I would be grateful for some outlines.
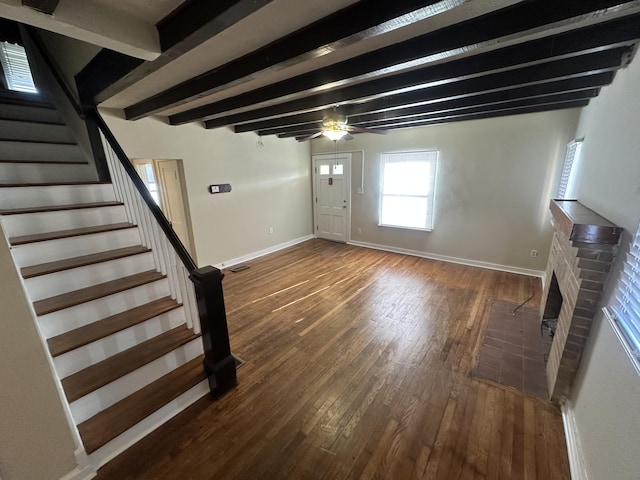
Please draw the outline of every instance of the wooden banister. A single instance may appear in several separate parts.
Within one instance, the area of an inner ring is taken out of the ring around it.
[[[199,268],[175,232],[164,214],[153,198],[124,151],[100,114],[95,105],[81,105],[64,79],[35,30],[30,27],[21,29],[21,33],[33,47],[56,83],[60,86],[68,102],[72,105],[75,112],[86,124],[93,150],[97,170],[101,180],[106,181],[110,179],[115,183],[125,178],[139,198],[134,200],[135,195],[127,194],[133,206],[131,210],[139,213],[142,204],[148,213],[142,214],[141,218],[148,219],[150,213],[158,226],[151,228],[151,236],[159,229],[166,239],[159,244],[171,246],[159,248],[163,250],[170,249],[175,253],[170,253],[168,258],[161,261],[164,269],[173,270],[175,295],[189,297],[181,300],[187,305],[193,303],[193,318],[196,307],[199,326],[191,322],[195,333],[201,332],[204,349],[204,368],[208,378],[211,394],[217,397],[232,388],[236,383],[236,366],[234,358],[231,354],[222,286],[223,275],[219,269],[209,266]],[[109,166],[120,165],[115,179]],[[170,259],[177,257],[183,266],[175,269],[175,261]],[[193,284],[191,288],[186,287],[189,283],[188,278]],[[101,135],[105,142],[103,149]],[[147,224],[149,220],[145,220],[140,223]]]

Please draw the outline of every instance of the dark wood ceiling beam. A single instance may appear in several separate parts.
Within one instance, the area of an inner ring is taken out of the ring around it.
[[[419,120],[432,115],[447,113],[453,113],[471,108],[480,109],[516,102],[528,102],[532,104],[539,104],[551,101],[565,101],[569,100],[593,98],[599,94],[600,86],[594,88],[571,90],[563,90],[538,94],[532,92],[537,88],[565,82],[551,82],[553,83],[513,89],[468,97],[459,98],[451,100],[406,108],[395,109],[368,115],[356,115],[348,119],[349,125],[367,126],[382,125],[397,121],[412,120]]]
[[[294,136],[298,136],[306,133],[311,134],[320,131],[322,127],[322,123],[315,124],[310,124],[300,125],[296,127],[274,129],[260,130],[255,132],[260,136],[279,135]]]
[[[512,109],[547,105],[564,104],[568,102],[589,100],[597,95],[597,90],[592,89],[578,92],[562,93],[541,97],[521,99],[482,105],[475,105],[456,109],[444,110],[426,114],[404,117],[399,117],[355,124],[349,123],[351,125],[367,128],[382,129],[386,129],[419,123],[443,117],[473,115],[484,112],[499,111],[504,111]]]
[[[376,113],[364,112],[357,114],[349,114],[354,106],[346,105],[338,108],[337,113],[347,116],[349,124],[394,118],[457,108],[472,105],[479,105],[525,98],[532,98],[560,93],[587,90],[597,91],[600,87],[610,83],[611,75],[593,75],[584,77],[517,88],[439,102],[421,103],[411,106],[400,104],[382,109],[374,102],[365,103],[360,106],[370,105]],[[267,131],[272,134],[316,124],[322,119],[323,112],[311,112],[305,114],[280,117],[269,120],[242,124],[234,126],[234,132],[239,133],[253,131]],[[411,96],[408,100],[409,104],[416,104],[415,100]]]
[[[433,92],[428,90],[421,90],[409,92],[399,95],[380,98],[370,102],[341,106],[337,112],[350,118],[354,118],[359,115],[372,115],[389,112],[393,116],[393,110],[405,108],[424,107],[426,112],[429,108],[438,108],[439,104],[451,101],[463,102],[467,101],[471,102],[478,98],[486,95],[507,96],[511,90],[522,91],[526,89],[540,94],[585,89],[594,87],[598,88],[611,84],[614,78],[615,72],[610,72],[588,75],[557,81],[540,83],[523,87],[513,86],[494,89],[488,93],[481,92],[454,84],[446,86],[440,90],[441,98],[434,97]]]
[[[22,0],[22,5],[33,9],[48,15],[52,15],[57,7],[60,0]]]
[[[264,47],[147,99],[125,108],[126,118],[133,120],[141,118],[248,81],[258,73],[280,70],[326,54],[332,51],[369,38],[375,37],[457,7],[465,2],[461,0],[454,0],[443,2],[436,0],[404,0],[400,2],[390,2],[386,0],[362,0]]]
[[[533,7],[540,8],[540,2],[530,2],[488,15],[368,53],[355,58],[246,93],[175,115],[182,122],[211,119],[227,112],[263,104],[274,100],[283,101],[305,93],[312,93],[320,86],[330,83],[338,87],[376,77],[381,73],[387,74],[407,68],[407,61],[413,66],[487,47],[489,41],[496,45],[510,40],[509,36],[543,25],[548,27],[548,22],[561,20],[559,12],[565,15],[582,12],[588,7],[594,8],[592,4],[584,4],[582,10],[556,8],[534,16]],[[604,45],[613,45],[632,41],[640,37],[640,15],[633,15],[629,17],[572,31],[549,38],[528,42],[532,45],[529,61],[551,56],[557,56],[584,51]],[[583,25],[584,17],[570,17],[575,29]]]
[[[615,74],[614,70],[605,72],[580,75],[565,79],[536,82],[523,86],[516,84],[509,85],[505,82],[493,88],[488,83],[484,84],[485,90],[469,89],[468,85],[459,86],[455,84],[445,85],[440,97],[434,97],[433,92],[428,90],[409,92],[400,95],[380,98],[366,103],[348,105],[340,108],[341,114],[345,114],[350,118],[355,115],[372,114],[389,111],[394,109],[422,105],[427,105],[455,99],[472,99],[480,95],[492,93],[502,94],[523,88],[535,88],[542,92],[547,85],[551,86],[559,84],[571,85],[567,89],[579,90],[585,88],[606,86],[612,84]]]
[[[389,127],[389,130],[404,128],[408,128],[454,122],[460,121],[475,120],[490,118],[541,112],[564,109],[579,108],[585,107],[589,104],[589,100],[578,100],[574,101],[544,105],[526,107],[479,112],[474,114],[462,115],[446,115],[440,118],[433,119],[420,122],[420,121],[409,124],[404,124],[400,126]]]
[[[235,125],[234,128],[235,133],[238,133],[268,129],[280,127],[280,128],[293,127],[321,121],[324,115],[321,111],[314,111],[312,112],[274,118],[272,119]]]
[[[606,50],[488,74],[484,73],[489,59],[493,62],[491,70],[499,65],[506,69],[513,62],[518,62],[517,58],[492,52],[394,76],[387,77],[277,105],[248,112],[217,118],[205,122],[206,129],[280,116],[296,112],[305,112],[329,108],[333,105],[351,102],[372,100],[379,96],[398,95],[411,90],[426,89],[432,93],[433,99],[437,99],[448,84],[468,89],[466,93],[486,91],[503,88],[507,86],[521,86],[618,69],[621,65],[623,55],[631,50],[625,46],[613,49]],[[182,117],[173,116],[169,118],[172,124],[181,124]]]
[[[529,106],[593,98],[598,95],[599,88],[593,88],[570,91],[562,91],[543,94],[535,94],[530,90],[532,86],[519,89],[515,89],[440,102],[408,108],[391,110],[377,114],[348,117],[348,125],[370,128],[379,128],[386,129],[390,125],[403,122],[413,122],[425,120],[446,114],[475,113],[484,110],[511,107]],[[308,123],[303,125],[279,127],[268,129],[258,130],[257,133],[262,136],[311,130],[317,130],[321,127],[321,123]]]
[[[451,115],[422,122],[415,122],[414,124],[388,128],[388,130],[392,130],[404,128],[410,128],[456,122],[462,121],[475,120],[533,113],[543,112],[563,109],[582,108],[588,105],[589,100],[578,100],[578,101],[536,106],[518,108],[502,110],[498,110],[466,115]],[[296,135],[280,134],[277,138],[289,138],[292,136],[299,140],[303,139],[309,134],[300,134]]]
[[[158,70],[185,53],[208,40],[272,1],[273,0],[222,0],[218,1],[204,0],[193,0],[182,3],[184,4],[157,24],[162,53],[156,60],[148,62],[129,63],[126,68],[111,69],[109,63],[102,64],[99,58],[85,75],[84,86],[86,92],[85,96],[89,97],[97,104],[126,89],[150,74]],[[106,61],[112,61],[107,55]],[[91,88],[94,84],[100,86]]]

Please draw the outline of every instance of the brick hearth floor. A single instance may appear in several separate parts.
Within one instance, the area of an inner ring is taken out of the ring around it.
[[[536,308],[521,307],[514,316],[512,312],[518,305],[499,301],[493,301],[491,306],[491,310],[488,324],[481,349],[476,372],[477,376],[490,380],[505,386],[513,387],[521,391],[535,396],[544,400],[548,400],[548,391],[546,378],[544,357],[545,353],[541,336],[539,312]]]

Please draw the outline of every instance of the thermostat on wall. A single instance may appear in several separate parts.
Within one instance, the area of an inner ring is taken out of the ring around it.
[[[232,188],[230,184],[215,184],[213,185],[209,185],[208,189],[211,194],[220,193],[225,193],[230,192]]]

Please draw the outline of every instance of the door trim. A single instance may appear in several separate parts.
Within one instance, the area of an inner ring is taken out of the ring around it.
[[[345,184],[347,189],[346,194],[347,204],[346,215],[346,227],[345,244],[351,240],[351,206],[352,200],[351,171],[352,153],[344,152],[337,152],[328,154],[316,154],[312,155],[312,197],[313,211],[313,234],[317,237],[318,222],[317,195],[317,174],[316,161],[321,160],[325,161],[330,160],[332,161],[338,159],[344,160],[344,176]]]

